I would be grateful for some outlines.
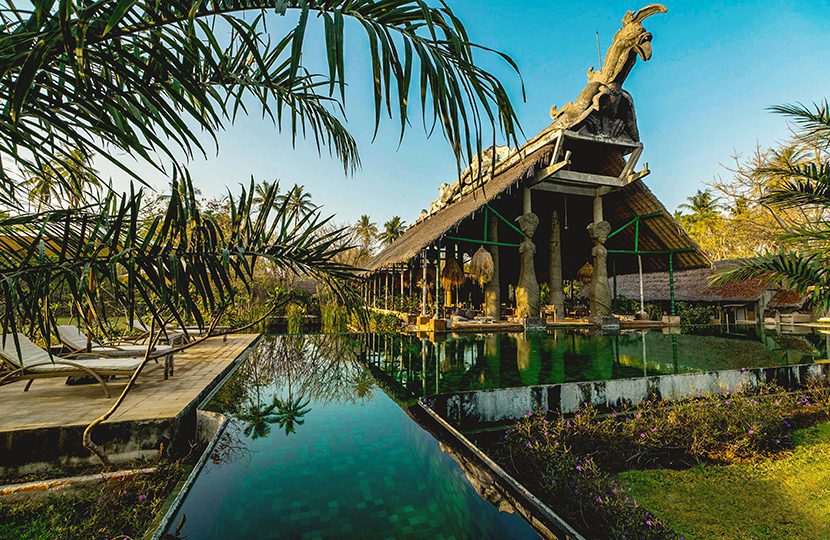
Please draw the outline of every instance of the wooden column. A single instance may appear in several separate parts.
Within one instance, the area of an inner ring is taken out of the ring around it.
[[[422,272],[421,299],[422,304],[421,311],[422,316],[426,317],[427,313],[427,298],[428,294],[427,287],[427,262],[426,253],[424,252],[421,259]]]
[[[384,309],[389,309],[389,287],[390,275],[388,270],[385,271],[384,295]]]
[[[399,307],[400,311],[404,311],[405,298],[404,297],[404,287],[405,271],[403,267],[401,267],[400,274],[400,300]]]
[[[561,230],[558,211],[554,209],[551,214],[551,233],[549,245],[550,249],[550,260],[549,271],[550,281],[549,286],[549,303],[554,306],[555,318],[558,321],[564,319],[564,293],[562,279]]]
[[[490,244],[487,248],[491,255],[493,262],[493,276],[490,282],[485,284],[485,315],[491,317],[495,320],[500,320],[501,316],[500,311],[500,300],[501,296],[500,289],[499,258],[499,246]],[[498,230],[499,220],[491,211],[488,216],[489,221],[487,229],[487,240],[493,242],[498,242]]]

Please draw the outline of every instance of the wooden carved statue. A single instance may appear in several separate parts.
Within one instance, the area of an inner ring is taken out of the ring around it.
[[[516,315],[521,318],[538,317],[540,312],[540,291],[535,272],[534,260],[536,247],[532,240],[535,231],[539,224],[539,218],[532,212],[521,216],[516,220],[520,229],[525,235],[519,246],[520,258],[520,273],[516,289]]]
[[[605,244],[611,231],[611,224],[605,220],[587,225],[587,230],[594,243],[592,250],[593,264],[593,273],[589,293],[589,319],[596,322],[612,314],[612,294],[608,280],[607,265],[607,251]]]
[[[576,100],[559,109],[553,106],[551,110],[551,117],[555,120],[552,129],[565,129],[616,138],[625,137],[635,142],[639,141],[639,136],[632,98],[630,94],[622,89],[622,85],[635,64],[638,57],[644,61],[648,61],[652,54],[651,42],[653,35],[643,27],[642,22],[649,16],[667,11],[662,4],[652,4],[634,12],[627,12],[622,21],[622,27],[615,35],[606,55],[600,71],[595,71],[592,66],[587,73],[588,83]]]

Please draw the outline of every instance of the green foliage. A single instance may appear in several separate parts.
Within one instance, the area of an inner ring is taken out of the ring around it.
[[[0,124],[0,151],[23,169],[42,172],[47,163],[64,162],[60,148],[77,148],[87,153],[96,152],[141,182],[140,175],[122,160],[125,153],[162,169],[170,165],[180,174],[184,171],[178,154],[206,153],[201,133],[214,141],[226,120],[231,122],[253,105],[280,128],[286,126],[294,136],[308,134],[320,147],[325,145],[350,169],[359,164],[356,143],[334,111],[342,109],[345,95],[346,20],[357,21],[365,36],[368,46],[376,126],[384,113],[400,118],[401,138],[408,123],[409,102],[421,104],[426,126],[439,124],[457,157],[469,160],[482,148],[483,127],[497,125],[515,145],[518,121],[504,87],[495,76],[473,64],[474,51],[489,51],[470,41],[465,28],[446,5],[431,7],[417,0],[321,1],[276,0],[208,2],[190,0],[97,2],[35,0],[21,7],[6,1],[0,9],[0,98],[5,116]],[[319,75],[302,62],[308,26],[317,22],[324,28],[327,52]],[[291,10],[300,16],[296,25],[283,35],[275,34],[265,15],[276,11],[279,17]],[[5,169],[0,180],[9,193],[13,185]],[[497,55],[514,68],[515,64],[505,55]]]
[[[612,308],[615,313],[624,314],[635,314],[640,312],[640,305],[639,301],[625,297],[624,295],[618,295],[617,298],[612,301]],[[662,308],[659,304],[646,302],[644,311],[650,320],[660,321],[664,313]]]
[[[298,334],[302,332],[303,324],[306,313],[306,308],[304,305],[292,302],[287,306],[286,313],[288,333],[294,334]]]
[[[729,463],[756,460],[791,447],[794,426],[830,420],[830,383],[825,379],[812,381],[802,393],[790,393],[773,386],[762,386],[758,390],[679,401],[647,401],[632,408],[601,415],[594,407],[586,406],[573,416],[537,414],[522,418],[496,449],[497,455],[524,481],[562,509],[571,523],[578,523],[589,535],[613,533],[617,537],[661,537],[669,533],[662,523],[628,500],[616,487],[610,475],[623,470],[661,466],[684,466],[706,460]]]
[[[40,336],[49,344],[58,313],[50,300],[54,298],[70,298],[73,305],[92,310],[96,326],[103,327],[112,316],[134,318],[143,309],[153,320],[206,325],[209,318],[224,312],[241,291],[250,292],[256,265],[264,260],[276,268],[314,277],[346,305],[353,305],[357,296],[352,269],[336,260],[336,256],[348,247],[341,244],[344,230],[323,230],[328,221],[312,214],[294,224],[285,204],[275,210],[271,204],[254,213],[253,187],[230,199],[227,222],[220,226],[214,215],[203,213],[195,197],[193,185],[187,178],[176,182],[164,214],[143,218],[141,190],[120,197],[110,192],[101,205],[77,210],[56,210],[43,213],[18,215],[0,223],[14,247],[6,252],[0,270],[0,290],[5,308],[1,317],[4,332],[26,330],[31,337]],[[272,202],[277,191],[271,190],[267,197]],[[88,287],[91,273],[94,287]]]
[[[324,333],[342,333],[347,331],[349,318],[347,310],[336,302],[325,302],[320,305],[321,319],[321,328]]]
[[[158,473],[115,482],[101,483],[75,496],[57,496],[39,501],[0,505],[0,539],[37,540],[46,538],[58,540],[74,540],[82,538],[140,538],[161,510],[171,492],[185,473],[181,464],[161,464]]]
[[[716,316],[716,311],[713,306],[702,304],[696,304],[684,302],[676,302],[677,313],[681,316],[681,323],[685,325],[695,326],[711,324],[711,320]]]
[[[830,250],[830,228],[827,217],[830,212],[830,164],[827,160],[826,148],[830,145],[830,122],[827,115],[828,105],[826,101],[811,108],[800,105],[789,105],[774,107],[774,111],[789,117],[798,127],[796,135],[813,148],[825,149],[825,154],[817,149],[812,162],[793,162],[788,160],[763,168],[762,173],[775,180],[773,187],[762,195],[760,202],[766,206],[783,210],[795,210],[805,215],[815,214],[816,218],[804,222],[786,223],[785,232],[779,235],[779,241],[789,249],[778,253],[768,253],[742,261],[735,267],[713,276],[712,283],[717,284],[754,279],[761,279],[805,295],[813,305],[825,311],[830,310],[830,277],[828,273],[828,254]]]

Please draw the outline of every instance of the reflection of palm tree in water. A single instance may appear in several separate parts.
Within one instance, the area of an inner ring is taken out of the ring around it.
[[[274,412],[278,407],[278,401],[276,396],[272,396],[272,401],[269,405],[263,406],[259,399],[249,408],[239,413],[238,418],[245,424],[243,428],[243,434],[252,439],[256,439],[270,435],[271,430],[271,425],[278,422],[278,415]]]
[[[296,426],[304,424],[304,416],[312,410],[308,406],[310,401],[301,395],[292,399],[289,393],[289,398],[284,401],[279,399],[275,400],[278,411],[276,415],[276,420],[280,427],[284,430],[286,435],[296,432]]]

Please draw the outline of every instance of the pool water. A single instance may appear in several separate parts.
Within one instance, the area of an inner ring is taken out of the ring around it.
[[[632,331],[610,336],[578,330],[531,333],[451,334],[434,340],[413,336],[371,334],[360,337],[362,359],[381,370],[409,392],[419,396],[461,391],[636,377],[750,367],[764,367],[812,362],[827,357],[826,336],[817,334],[787,335],[746,327],[728,332],[718,326],[685,329]]]
[[[179,538],[207,539],[250,538],[314,538],[343,537],[378,538],[538,538],[534,530],[519,515],[503,512],[479,495],[460,465],[397,403],[379,388],[369,372],[356,361],[361,346],[355,338],[328,336],[265,337],[211,401],[209,408],[226,413],[231,423],[185,499],[168,532]]]

